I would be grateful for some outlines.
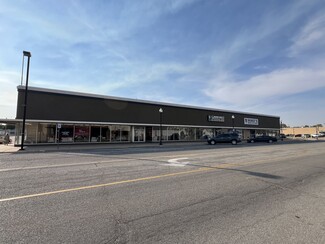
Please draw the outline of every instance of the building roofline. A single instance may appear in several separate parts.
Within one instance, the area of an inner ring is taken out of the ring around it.
[[[179,104],[168,103],[164,102],[152,101],[137,99],[126,98],[111,96],[103,95],[88,93],[77,92],[71,91],[67,91],[55,89],[42,88],[38,87],[30,87],[29,85],[28,90],[35,91],[51,93],[58,94],[69,95],[87,97],[93,98],[110,99],[120,101],[129,102],[142,103],[160,106],[168,106],[186,108],[195,109],[208,110],[216,112],[224,112],[231,113],[244,114],[258,116],[272,117],[277,118],[281,118],[278,116],[270,115],[254,113],[236,111],[219,109],[212,108],[187,105]],[[17,90],[25,90],[25,86],[17,86]]]

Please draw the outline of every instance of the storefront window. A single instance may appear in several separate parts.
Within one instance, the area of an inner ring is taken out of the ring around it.
[[[260,136],[267,135],[266,130],[255,130],[255,136]]]
[[[120,127],[115,125],[114,126],[110,126],[111,132],[111,141],[113,142],[120,141],[120,135],[121,135],[120,131]]]
[[[195,140],[195,128],[180,128],[180,140],[191,141]]]
[[[179,128],[177,127],[169,127],[167,128],[168,140],[174,141],[175,140],[180,140],[180,135]]]
[[[75,126],[75,130],[74,139],[75,142],[89,142],[89,126]]]
[[[233,132],[238,134],[239,138],[241,138],[242,140],[243,136],[243,130],[235,129],[236,130],[230,129],[229,128],[228,133],[233,133]]]
[[[153,127],[152,130],[152,141],[160,141],[160,127]],[[166,127],[162,127],[162,140],[166,140],[167,138],[167,130],[166,130],[167,128]]]
[[[216,128],[215,131],[215,135],[217,135],[222,134],[227,132],[228,131],[220,128]]]
[[[129,126],[122,126],[120,127],[121,135],[121,141],[130,141],[131,135],[131,127]]]
[[[38,126],[38,131],[37,142],[40,143],[53,143],[55,142],[56,134],[56,124],[54,124],[40,123]]]
[[[101,127],[101,142],[109,142],[111,141],[111,137],[110,128],[107,126],[103,127]]]
[[[196,140],[204,140],[208,138],[209,137],[215,136],[214,135],[214,129],[201,128],[197,128],[196,131]]]
[[[98,126],[92,126],[91,129],[91,142],[100,142],[100,127]]]
[[[74,129],[73,125],[62,125],[61,129],[59,129],[59,142],[62,143],[72,143],[73,141],[73,135]]]
[[[25,136],[26,134],[25,139],[25,143],[28,144],[32,144],[37,142],[37,135],[38,123],[26,123]]]
[[[22,138],[21,134],[22,132],[22,123],[17,123],[16,126],[16,130],[15,134],[16,132],[15,138],[15,142],[14,142],[17,146],[17,144],[21,144]]]
[[[276,137],[278,137],[280,135],[280,131],[272,130],[271,132],[270,130],[270,135]]]
[[[135,126],[134,129],[134,141],[137,142],[142,142],[144,141],[145,131],[145,127]]]

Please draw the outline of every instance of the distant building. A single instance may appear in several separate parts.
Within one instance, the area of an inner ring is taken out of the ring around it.
[[[307,135],[317,134],[322,131],[325,132],[325,127],[293,127],[291,128],[282,128],[281,133],[287,135],[300,135],[302,136]]]

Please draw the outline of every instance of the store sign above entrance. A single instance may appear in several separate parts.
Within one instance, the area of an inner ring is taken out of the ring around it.
[[[212,115],[208,115],[208,121],[211,122],[224,122],[225,119],[224,116],[218,116]]]
[[[259,123],[258,119],[250,118],[244,118],[244,124],[247,125],[259,125]]]

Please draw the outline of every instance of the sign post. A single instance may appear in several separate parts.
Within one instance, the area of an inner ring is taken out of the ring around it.
[[[60,137],[60,130],[62,126],[61,123],[58,123],[57,126],[57,133],[58,131],[57,138],[57,145],[58,145],[57,149],[59,149]]]

